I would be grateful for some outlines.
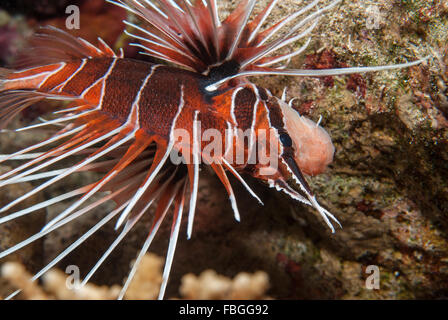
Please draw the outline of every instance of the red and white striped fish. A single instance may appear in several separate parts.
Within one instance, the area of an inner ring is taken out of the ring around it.
[[[333,76],[406,67],[417,64],[423,60],[390,66],[316,70],[290,70],[280,64],[303,52],[310,42],[309,36],[324,13],[339,4],[338,0],[325,7],[319,7],[319,0],[313,1],[298,11],[267,28],[261,29],[278,1],[272,0],[258,15],[252,16],[256,0],[243,0],[223,22],[219,20],[216,0],[158,0],[152,1],[119,0],[110,2],[124,8],[141,19],[142,25],[125,22],[134,31],[127,34],[139,41],[133,45],[143,49],[142,53],[176,65],[156,64],[125,58],[122,53],[118,55],[100,38],[97,46],[52,27],[43,28],[35,35],[26,60],[26,70],[0,70],[0,127],[5,128],[12,118],[34,103],[47,99],[69,101],[69,106],[55,112],[53,119],[16,130],[23,131],[45,126],[59,125],[59,129],[51,138],[9,155],[1,156],[0,161],[27,159],[25,163],[0,176],[0,188],[13,183],[45,180],[30,191],[0,209],[0,214],[76,172],[87,171],[104,172],[102,178],[98,181],[0,218],[2,224],[69,199],[75,199],[37,234],[0,253],[1,259],[89,212],[109,200],[116,202],[116,207],[33,277],[34,282],[107,223],[115,219],[121,232],[85,278],[83,284],[87,282],[153,203],[157,204],[152,226],[121,293],[122,298],[169,209],[173,206],[172,230],[159,298],[163,298],[170,272],[186,199],[189,203],[187,233],[191,237],[198,190],[199,171],[201,160],[211,166],[227,190],[236,220],[240,219],[236,201],[227,173],[234,175],[255,198],[261,201],[245,181],[242,174],[248,174],[287,194],[292,198],[315,208],[334,233],[331,220],[339,224],[335,217],[318,203],[304,176],[320,174],[333,159],[334,150],[330,137],[319,125],[300,115],[286,102],[250,82],[248,77],[268,75],[311,76]],[[207,129],[220,133],[221,152],[206,152],[208,145],[202,138]],[[82,160],[65,169],[51,170],[52,166],[67,158],[83,155]],[[171,162],[173,152],[180,153],[186,164]],[[298,50],[285,53],[284,48],[298,42],[303,44]],[[272,161],[261,161],[258,152],[261,148]],[[189,139],[179,141],[177,131],[188,132]],[[235,162],[235,154],[243,154],[243,162]],[[105,195],[92,203],[92,195]]]

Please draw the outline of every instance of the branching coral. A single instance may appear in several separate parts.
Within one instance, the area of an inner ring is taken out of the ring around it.
[[[110,287],[91,284],[80,286],[73,285],[73,279],[65,273],[56,269],[49,271],[43,278],[42,285],[31,280],[31,276],[22,264],[15,262],[4,263],[1,269],[1,276],[5,279],[14,287],[22,290],[20,298],[30,300],[112,300],[118,297],[121,287],[116,285]],[[183,299],[195,299],[199,300],[214,299],[233,299],[237,300],[248,299],[266,299],[265,293],[269,287],[269,279],[267,273],[259,271],[253,274],[242,272],[232,279],[219,275],[214,270],[206,270],[199,277],[189,273],[183,277],[180,289],[180,294]],[[162,279],[162,273],[163,259],[148,253],[144,258],[140,267],[125,297],[129,300],[147,300],[156,299]]]

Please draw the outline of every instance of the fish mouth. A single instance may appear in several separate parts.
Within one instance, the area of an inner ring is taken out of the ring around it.
[[[295,160],[292,156],[285,156],[283,158],[290,172],[291,172],[294,179],[301,187],[301,188],[307,195],[314,196],[314,195],[310,187],[303,174]]]
[[[333,225],[330,220],[334,222],[342,228],[340,222],[327,210],[320,205],[310,187],[298,165],[292,155],[286,155],[282,157],[287,168],[291,175],[293,179],[299,186],[301,191],[305,196],[300,193],[283,180],[276,180],[274,184],[275,184],[278,189],[286,193],[291,197],[304,203],[316,209],[333,233],[335,233],[335,229]]]

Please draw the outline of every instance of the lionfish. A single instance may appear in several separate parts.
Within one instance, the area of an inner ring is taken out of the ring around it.
[[[304,176],[322,173],[333,158],[334,149],[329,135],[320,125],[300,115],[284,97],[278,99],[268,90],[250,82],[248,77],[268,75],[322,77],[393,69],[411,66],[423,61],[386,66],[312,70],[287,69],[287,63],[294,57],[304,52],[311,40],[310,36],[323,14],[339,4],[341,0],[331,1],[329,5],[319,7],[319,0],[314,1],[270,26],[264,24],[279,0],[271,0],[257,15],[253,14],[256,0],[242,0],[233,12],[221,22],[216,0],[118,0],[109,2],[125,9],[140,19],[139,25],[126,21],[127,35],[138,41],[132,44],[145,54],[169,64],[159,64],[125,58],[122,49],[118,55],[99,37],[97,46],[53,27],[41,28],[35,35],[23,61],[25,69],[15,70],[0,69],[0,129],[5,128],[12,118],[42,99],[65,102],[52,119],[15,130],[22,131],[48,126],[59,128],[50,138],[12,154],[1,156],[0,161],[28,160],[0,177],[0,187],[22,182],[45,180],[30,191],[1,208],[0,213],[4,213],[29,198],[76,172],[95,171],[103,174],[100,180],[0,218],[0,225],[70,199],[75,199],[38,233],[0,253],[2,258],[26,246],[111,200],[116,203],[116,209],[109,213],[33,277],[34,282],[107,223],[116,219],[116,228],[120,233],[83,280],[85,285],[111,253],[156,201],[157,205],[148,235],[132,267],[119,298],[123,297],[140,263],[171,207],[173,211],[171,233],[159,296],[163,298],[169,277],[179,233],[184,207],[188,201],[187,237],[191,237],[197,199],[200,165],[202,161],[211,167],[227,191],[236,220],[240,220],[235,195],[226,173],[232,174],[262,205],[261,200],[244,180],[243,174],[247,174],[307,205],[314,207],[334,233],[332,221],[340,225],[337,219],[318,203]],[[221,133],[223,152],[206,153],[207,144],[200,138],[208,129]],[[66,168],[50,171],[51,166],[74,156],[82,156],[81,160]],[[277,165],[257,159],[256,150],[262,148]],[[175,130],[185,130],[191,139],[179,141],[175,134]],[[175,163],[169,160],[174,152],[187,162]],[[233,155],[244,154],[242,163],[234,163]],[[284,50],[297,43],[302,45],[296,50]],[[97,200],[93,200],[93,195],[103,195]]]

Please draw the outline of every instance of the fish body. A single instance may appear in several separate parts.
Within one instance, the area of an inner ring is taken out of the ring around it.
[[[190,71],[168,66],[130,59],[114,57],[100,57],[75,61],[63,62],[12,73],[4,84],[4,90],[33,90],[45,94],[79,100],[88,105],[96,106],[98,112],[110,118],[110,121],[118,121],[123,124],[128,120],[134,103],[138,100],[139,127],[149,135],[155,135],[168,141],[172,129],[191,130],[195,112],[198,112],[198,119],[201,123],[201,137],[203,132],[212,129],[223,133],[222,145],[228,147],[225,142],[229,135],[231,141],[244,139],[244,134],[255,135],[261,129],[268,131],[275,121],[277,130],[285,130],[284,115],[280,105],[284,103],[275,97],[267,90],[249,83],[243,83],[212,94],[205,89],[210,82],[209,77]],[[299,132],[310,140],[308,147],[324,146],[323,150],[317,151],[319,160],[320,153],[325,153],[324,164],[317,165],[308,159],[306,165],[298,164],[306,174],[314,175],[323,172],[331,161],[334,150],[328,135],[324,135],[325,143],[321,144],[312,132],[325,130],[303,117],[303,120],[295,123],[295,131]],[[246,160],[237,164],[236,169],[241,170],[247,166],[247,154],[253,150],[243,150]],[[178,117],[175,129],[172,125],[182,100],[184,105]],[[296,139],[302,142],[301,150],[306,149],[306,138]],[[201,141],[201,150],[207,146],[207,141]],[[297,113],[289,111],[290,107],[284,107],[285,112]],[[191,141],[187,147],[193,147]],[[305,132],[308,127],[312,129]],[[236,150],[231,151],[236,154]]]

